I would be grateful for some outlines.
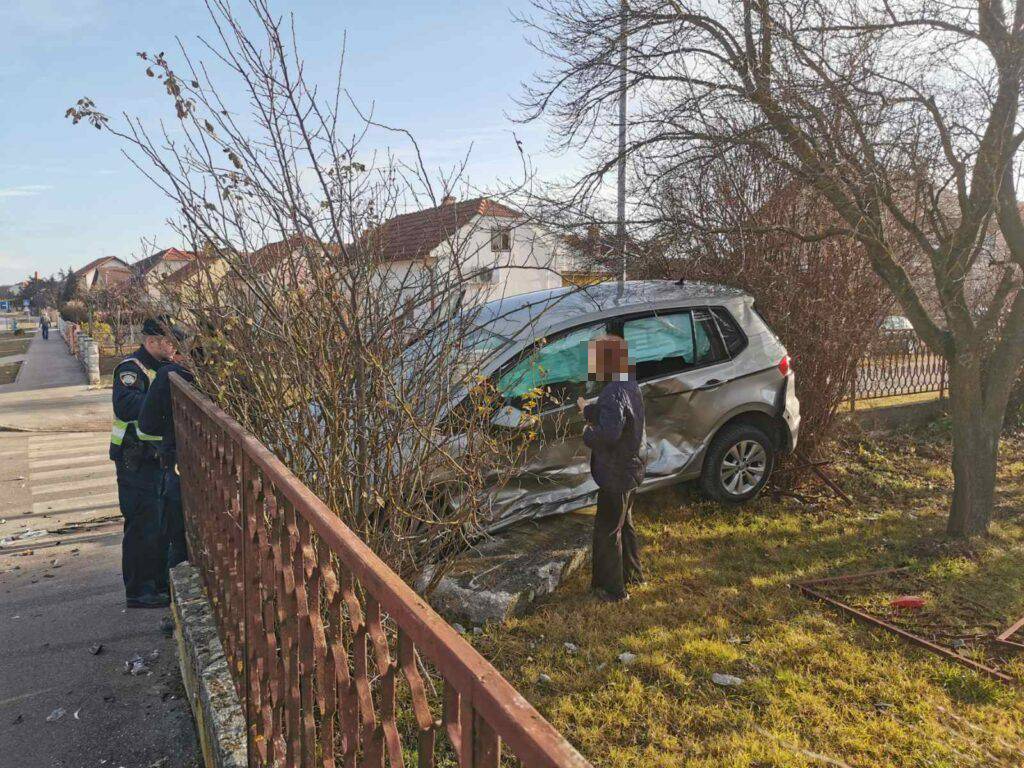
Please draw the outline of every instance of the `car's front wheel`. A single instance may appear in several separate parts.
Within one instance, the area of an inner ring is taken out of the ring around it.
[[[701,478],[701,486],[707,495],[723,503],[734,504],[745,502],[757,496],[767,482],[774,466],[776,451],[772,441],[760,428],[747,424],[732,424],[723,429],[714,437],[705,457]]]

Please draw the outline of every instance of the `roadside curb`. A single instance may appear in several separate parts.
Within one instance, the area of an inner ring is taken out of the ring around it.
[[[211,605],[202,586],[198,570],[186,562],[171,569],[172,612],[182,678],[193,714],[206,768],[244,768],[248,765],[245,720],[218,634]]]

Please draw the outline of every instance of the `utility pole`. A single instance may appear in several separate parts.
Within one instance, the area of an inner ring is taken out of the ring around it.
[[[626,207],[626,170],[627,88],[627,26],[628,0],[621,0],[620,9],[619,62],[619,133],[618,138],[617,243],[619,254],[619,284],[625,283],[626,273],[626,229],[625,225]]]

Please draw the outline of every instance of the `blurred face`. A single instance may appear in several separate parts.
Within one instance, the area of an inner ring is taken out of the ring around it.
[[[621,375],[629,373],[628,348],[625,341],[617,337],[610,336],[596,339],[588,343],[588,372],[595,379],[601,381],[610,381]]]

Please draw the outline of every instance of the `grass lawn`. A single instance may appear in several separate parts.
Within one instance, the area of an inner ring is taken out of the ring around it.
[[[875,766],[879,767],[1024,766],[1024,698],[1018,689],[991,680],[799,596],[787,585],[795,580],[911,564],[916,587],[925,584],[931,601],[962,613],[951,620],[967,635],[979,626],[1004,627],[1024,611],[1024,435],[1007,438],[1000,473],[1001,491],[990,537],[964,544],[946,540],[942,531],[950,488],[948,424],[884,439],[850,439],[838,450],[832,474],[856,500],[852,510],[832,498],[810,506],[788,498],[762,500],[739,509],[721,509],[686,486],[639,499],[636,517],[649,578],[624,605],[605,605],[588,597],[589,573],[581,573],[528,616],[468,638],[597,766]],[[739,688],[720,688],[710,681],[715,671],[744,678]],[[1024,680],[1024,656],[999,660],[1002,669]],[[616,660],[626,650],[638,658],[627,666]],[[966,651],[984,656],[981,644]]]
[[[0,365],[0,385],[9,384],[14,382],[16,378],[21,365],[21,362]]]
[[[0,334],[0,357],[23,354],[27,351],[31,341],[31,337],[14,336],[13,334]]]

